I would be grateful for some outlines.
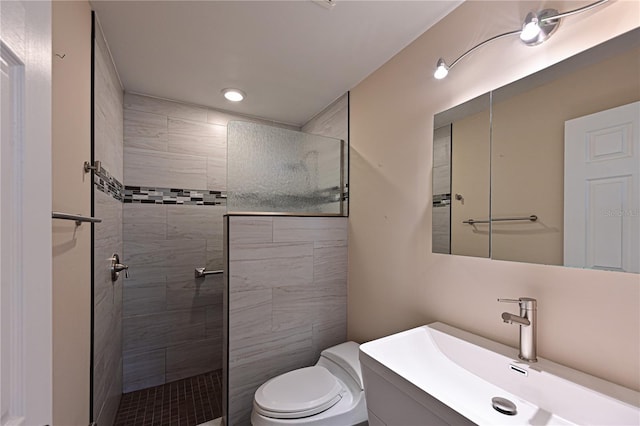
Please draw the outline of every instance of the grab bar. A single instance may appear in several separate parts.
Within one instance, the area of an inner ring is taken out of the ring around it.
[[[479,220],[469,219],[462,222],[462,223],[471,225],[481,223],[486,223],[502,221],[530,221],[534,222],[538,219],[537,215],[531,215],[527,217],[518,217],[502,218],[498,218],[487,220]]]
[[[76,226],[80,226],[84,222],[95,223],[99,223],[103,220],[98,218],[92,217],[88,217],[80,215],[76,215],[52,211],[52,218],[55,219],[72,220],[76,222]]]
[[[195,268],[195,278],[201,278],[206,276],[208,275],[221,274],[225,271],[221,270],[208,271],[204,270],[207,268]]]

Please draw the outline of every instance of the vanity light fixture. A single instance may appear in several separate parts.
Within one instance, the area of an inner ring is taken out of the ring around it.
[[[607,2],[609,0],[600,0],[577,9],[562,13],[558,13],[556,9],[545,9],[539,12],[532,12],[528,13],[521,29],[511,31],[494,36],[474,46],[448,65],[443,58],[439,58],[436,65],[436,69],[434,73],[434,78],[439,79],[445,78],[448,74],[449,70],[465,57],[482,46],[494,40],[511,35],[519,34],[521,41],[528,46],[535,46],[545,41],[557,30],[561,19],[579,13],[584,12]]]
[[[243,100],[246,96],[246,94],[242,91],[238,89],[232,88],[226,88],[221,91],[224,97],[228,100],[232,102],[239,102]]]

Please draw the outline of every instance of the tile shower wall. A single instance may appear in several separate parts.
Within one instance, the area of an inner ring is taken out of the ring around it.
[[[346,341],[347,221],[346,217],[288,217],[228,216],[227,230],[228,236],[228,316],[228,401],[227,425],[248,425],[255,390],[268,379],[290,370],[315,364],[322,349]]]
[[[206,266],[208,270],[222,270],[222,239],[226,184],[226,125],[229,120],[263,121],[200,107],[134,94],[126,93],[124,100],[124,179],[126,186],[124,201],[124,252],[130,267],[130,278],[124,282],[124,392],[157,385],[221,368],[222,362],[222,275],[212,275],[198,279],[194,278],[194,268]]]
[[[451,239],[451,172],[451,125],[434,130],[433,149],[433,202],[432,251],[435,253],[443,253],[447,254],[451,253],[451,247],[450,243]]]
[[[100,28],[96,19],[96,27],[94,79],[94,136],[95,160],[101,161],[104,169],[94,175],[94,215],[102,219],[102,223],[94,225],[94,341],[93,404],[94,420],[99,424],[113,424],[122,392],[122,301],[123,279],[112,282],[110,271],[110,259],[114,253],[123,254],[122,228],[123,132],[123,93],[116,71]]]

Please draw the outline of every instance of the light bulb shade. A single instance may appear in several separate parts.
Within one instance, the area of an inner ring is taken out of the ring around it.
[[[437,61],[436,70],[434,73],[434,77],[437,79],[441,79],[445,78],[448,74],[449,68],[446,64],[444,60],[441,58]]]
[[[232,102],[239,102],[243,100],[246,96],[244,92],[238,89],[230,88],[226,88],[221,91],[224,97],[228,100]]]
[[[554,9],[546,9],[538,13],[529,12],[526,17],[520,34],[520,38],[527,46],[535,46],[547,40],[557,29],[559,25],[559,19],[553,20],[548,19],[558,14],[558,11]]]
[[[526,43],[529,43],[538,38],[541,31],[539,24],[538,18],[536,14],[530,11],[526,16],[520,36],[521,40]]]

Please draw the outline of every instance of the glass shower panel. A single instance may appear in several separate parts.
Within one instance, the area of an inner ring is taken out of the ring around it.
[[[228,123],[227,200],[227,209],[228,213],[253,212],[344,215],[342,198],[344,153],[342,140],[249,122],[233,121]]]

